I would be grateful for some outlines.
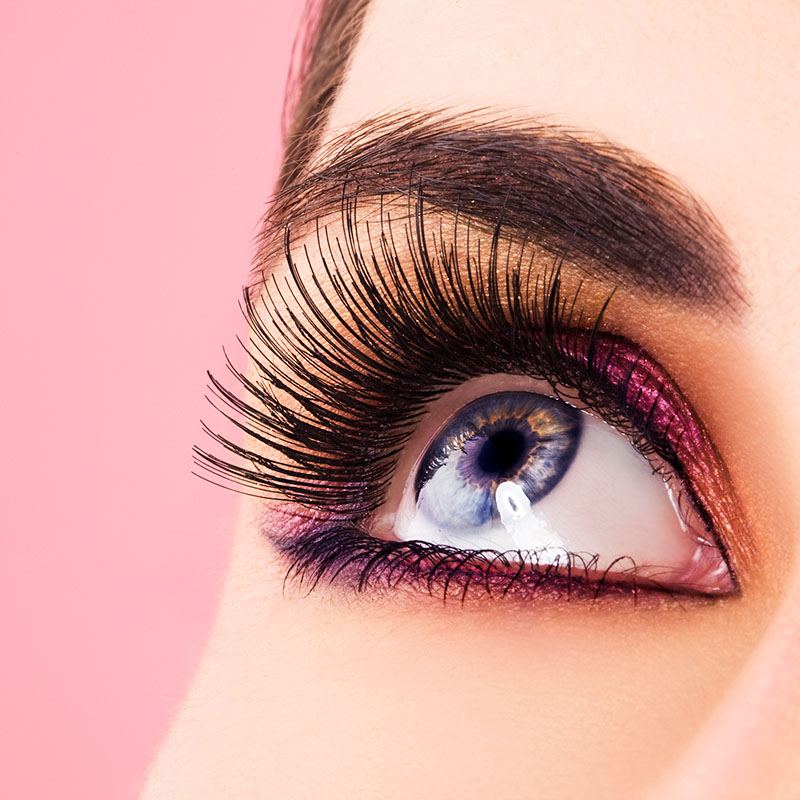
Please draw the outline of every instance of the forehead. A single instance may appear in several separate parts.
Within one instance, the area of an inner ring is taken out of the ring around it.
[[[449,107],[460,110],[491,107],[596,131],[636,151],[685,182],[712,209],[734,242],[747,283],[774,294],[774,302],[787,304],[786,279],[793,281],[792,307],[798,303],[797,260],[800,255],[800,195],[795,178],[800,172],[800,105],[796,101],[800,78],[797,44],[800,39],[800,6],[793,3],[772,3],[767,14],[761,4],[722,2],[599,2],[515,0],[437,0],[436,4],[419,0],[372,0],[351,64],[329,120],[327,136],[385,110]]]

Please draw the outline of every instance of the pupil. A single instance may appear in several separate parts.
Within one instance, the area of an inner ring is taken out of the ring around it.
[[[514,474],[523,462],[528,450],[524,434],[514,430],[503,430],[492,435],[485,441],[480,450],[477,459],[479,468],[485,473],[501,477]]]

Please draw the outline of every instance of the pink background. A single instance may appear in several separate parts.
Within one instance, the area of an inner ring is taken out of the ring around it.
[[[225,4],[166,0],[27,2],[4,3],[0,32],[0,176],[0,255],[2,259],[2,473],[0,583],[3,642],[0,681],[2,725],[0,796],[12,798],[134,798],[202,651],[230,545],[236,497],[191,476],[191,444],[203,441],[198,418],[214,419],[203,399],[206,368],[220,369],[222,344],[233,347],[240,326],[237,303],[252,251],[251,242],[278,166],[280,107],[291,42],[302,4],[297,0],[234,0]]]

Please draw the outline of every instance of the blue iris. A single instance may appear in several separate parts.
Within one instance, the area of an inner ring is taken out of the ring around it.
[[[417,509],[442,529],[458,529],[479,527],[499,518],[495,500],[496,486],[505,481],[515,481],[533,504],[553,489],[569,468],[578,448],[582,426],[582,412],[561,401],[547,396],[528,392],[510,391],[484,396],[466,405],[437,436],[423,456],[415,481]]]

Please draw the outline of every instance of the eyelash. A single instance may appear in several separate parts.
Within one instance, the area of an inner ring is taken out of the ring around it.
[[[222,458],[196,446],[198,462],[206,472],[247,493],[293,505],[293,532],[272,539],[290,565],[286,576],[313,590],[322,580],[345,583],[361,591],[378,586],[395,590],[403,584],[464,598],[472,593],[590,597],[608,593],[637,594],[636,565],[631,562],[626,585],[607,580],[577,555],[567,555],[561,563],[523,569],[497,551],[467,551],[419,542],[385,541],[369,535],[364,526],[381,505],[399,453],[429,404],[449,389],[483,373],[519,373],[548,382],[559,397],[596,412],[613,425],[670,481],[675,480],[711,531],[711,513],[699,499],[667,428],[655,433],[650,419],[669,380],[657,381],[649,412],[639,414],[627,396],[637,369],[659,369],[640,348],[600,330],[611,295],[592,317],[579,308],[581,286],[566,297],[560,273],[567,254],[563,253],[531,282],[533,258],[522,260],[532,242],[504,239],[501,222],[492,232],[488,263],[484,265],[480,238],[473,254],[468,220],[463,252],[446,242],[443,230],[431,237],[421,196],[416,198],[404,228],[410,271],[405,271],[395,243],[392,218],[382,209],[377,245],[367,224],[365,247],[360,240],[354,200],[342,201],[343,244],[317,219],[318,267],[314,268],[307,248],[303,249],[310,268],[306,284],[291,254],[290,228],[285,229],[284,250],[288,266],[287,278],[262,281],[260,295],[246,289],[243,305],[250,332],[249,356],[258,375],[253,381],[229,363],[229,368],[250,399],[242,399],[210,374],[213,391],[226,408],[217,407],[234,425],[278,455],[253,452],[204,427],[235,459]],[[632,354],[628,376],[609,375],[618,342]],[[501,260],[501,242],[520,247],[517,261]],[[451,241],[455,241],[461,224],[456,214]]]

